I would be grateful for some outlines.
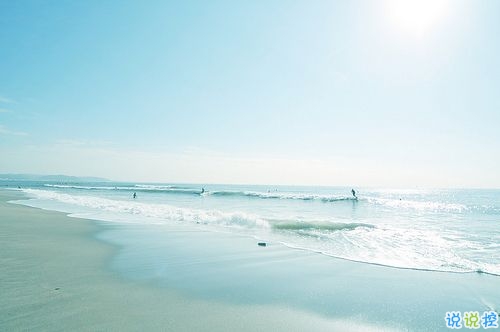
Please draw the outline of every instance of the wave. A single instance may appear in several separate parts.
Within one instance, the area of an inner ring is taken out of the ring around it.
[[[292,236],[282,237],[281,243],[292,248],[316,252],[333,257],[358,262],[395,268],[428,271],[462,273],[481,273],[493,275],[500,275],[500,265],[494,259],[489,262],[480,261],[468,252],[463,251],[460,247],[471,247],[470,242],[461,238],[460,242],[446,240],[440,233],[432,230],[377,227],[368,225],[364,226],[349,225],[345,227],[349,231],[331,232],[319,230],[313,226],[309,229],[302,229],[293,224],[292,228],[299,228],[296,232],[291,232]],[[334,225],[334,227],[342,228],[342,225]]]
[[[330,202],[345,201],[356,201],[357,198],[348,196],[334,195],[323,195],[311,194],[289,193],[268,192],[248,191],[234,191],[230,190],[208,191],[209,190],[202,192],[202,189],[172,185],[147,185],[137,184],[133,186],[92,186],[70,185],[45,184],[46,187],[88,190],[119,190],[145,192],[152,192],[172,194],[184,194],[202,196],[218,196],[222,197],[235,196],[251,198],[269,199],[293,200]]]
[[[157,223],[180,222],[187,222],[201,224],[210,224],[224,226],[253,228],[257,227],[262,228],[266,228],[270,227],[267,221],[255,215],[241,212],[223,212],[216,210],[206,210],[192,209],[177,207],[165,204],[147,203],[134,201],[109,199],[105,198],[90,196],[82,196],[37,189],[23,189],[24,192],[36,199],[48,200],[68,204],[73,207],[77,207],[88,208],[98,212],[112,213],[114,216],[123,217],[131,216],[144,217],[151,219]],[[76,212],[72,210],[64,212]]]
[[[282,242],[280,243],[292,249],[307,251],[316,253],[335,258],[352,262],[360,263],[397,269],[406,270],[446,273],[469,274],[475,273],[488,275],[498,277],[500,277],[500,269],[498,266],[490,264],[485,264],[484,267],[472,267],[469,265],[455,266],[451,267],[443,266],[430,267],[408,266],[396,264],[365,260],[362,259],[333,254],[329,252],[312,248],[300,246],[290,243]],[[472,263],[473,266],[477,266],[477,263]]]
[[[101,186],[91,186],[73,185],[69,185],[49,184],[44,184],[45,187],[57,188],[66,189],[72,189],[93,190],[116,190],[120,189],[125,190],[129,190],[132,188],[128,187],[121,187]]]
[[[71,185],[45,184],[43,186],[47,187],[65,189],[93,190],[126,191],[151,192],[181,194],[193,194],[200,195],[202,190],[179,186],[161,185],[145,185],[123,186],[93,186]]]
[[[267,192],[247,191],[211,191],[206,193],[207,195],[220,196],[243,196],[252,198],[269,199],[294,200],[298,200],[309,201],[311,200],[327,202],[346,201],[356,201],[357,198],[345,196],[335,195],[322,195],[310,194],[288,193]]]
[[[375,226],[370,224],[360,223],[345,223],[323,222],[308,222],[298,221],[294,222],[286,221],[281,222],[276,222],[272,224],[272,228],[277,230],[298,231],[310,230],[325,231],[346,231],[353,230],[359,227],[374,228]]]
[[[240,226],[266,228],[272,228],[278,230],[289,230],[293,231],[306,230],[336,231],[347,230],[351,230],[361,227],[373,228],[373,225],[361,223],[336,223],[325,221],[303,221],[287,220],[265,219],[255,215],[241,212],[223,212],[215,210],[202,210],[176,207],[165,204],[150,203],[146,203],[128,200],[120,200],[89,196],[82,196],[46,190],[34,189],[23,189],[24,192],[37,199],[49,200],[94,209],[101,211],[135,215],[164,220],[185,221],[197,223],[205,223],[232,226]],[[86,190],[91,187],[85,187]]]
[[[193,188],[183,186],[173,185],[161,185],[143,184],[137,184],[133,187],[140,189],[151,190],[158,190],[158,191],[174,189],[191,189]]]
[[[285,231],[301,232],[312,231],[328,232],[339,231],[348,231],[353,230],[359,227],[374,228],[373,225],[362,223],[337,223],[329,221],[311,221],[266,219],[256,215],[242,212],[223,212],[216,210],[207,210],[184,208],[164,204],[139,202],[134,200],[120,200],[104,198],[92,196],[82,196],[46,190],[34,189],[23,189],[24,192],[36,199],[55,201],[80,207],[94,209],[100,212],[107,212],[125,215],[151,218],[161,222],[170,221],[188,222],[202,224],[210,224],[222,226],[254,228],[257,229],[271,229]]]

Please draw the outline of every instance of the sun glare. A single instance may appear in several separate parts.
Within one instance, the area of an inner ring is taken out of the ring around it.
[[[419,37],[423,36],[428,31],[445,16],[448,5],[448,0],[387,0],[386,11],[392,22],[402,29],[414,34]]]

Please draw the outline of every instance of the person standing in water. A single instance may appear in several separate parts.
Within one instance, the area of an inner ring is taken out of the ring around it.
[[[356,193],[354,189],[351,189],[351,192],[354,198],[357,199]]]
[[[135,192],[134,191],[133,195],[134,200],[137,196]]]

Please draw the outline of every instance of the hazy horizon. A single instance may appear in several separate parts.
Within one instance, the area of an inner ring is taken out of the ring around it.
[[[400,188],[500,188],[500,125],[500,75],[499,2],[490,0],[479,2],[463,0],[325,2],[277,1],[261,2],[198,1],[180,2],[89,1],[82,3],[3,2],[0,6],[0,73],[0,173],[64,174],[106,178],[116,181],[238,184],[305,185]]]
[[[441,187],[419,186],[393,186],[361,185],[357,186],[351,185],[314,184],[266,183],[223,183],[201,182],[158,181],[154,181],[118,180],[114,179],[81,175],[55,174],[19,174],[12,173],[8,174],[0,174],[0,181],[11,182],[19,181],[36,182],[57,182],[70,184],[85,183],[102,183],[106,182],[113,183],[159,184],[172,185],[199,185],[207,187],[208,190],[210,185],[217,186],[248,186],[283,187],[314,187],[337,188],[353,188],[357,190],[362,189],[402,190],[468,190],[500,190],[500,188],[494,187]],[[6,175],[20,176],[13,178],[3,177]],[[54,177],[61,177],[61,179],[57,179]],[[24,179],[23,176],[29,176]]]

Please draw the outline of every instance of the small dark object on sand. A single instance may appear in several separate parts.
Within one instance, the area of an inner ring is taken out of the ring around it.
[[[265,247],[267,244],[264,242],[259,242],[258,245],[261,246]]]

